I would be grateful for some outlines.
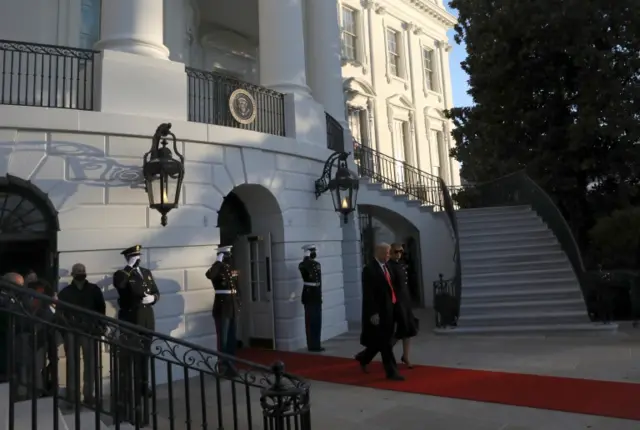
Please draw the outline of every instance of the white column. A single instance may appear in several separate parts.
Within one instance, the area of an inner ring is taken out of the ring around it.
[[[169,50],[163,43],[163,0],[103,0],[101,12],[101,38],[95,49],[119,51],[160,59],[169,59]]]
[[[307,56],[310,66],[310,72],[309,81],[313,96],[320,103],[329,114],[342,123],[345,122],[345,107],[341,59],[341,46],[338,10],[335,1],[327,0],[307,0],[309,46],[310,50]]]
[[[283,93],[309,95],[310,91],[307,85],[305,61],[302,0],[258,0],[259,16],[259,35],[260,81],[261,85]]]

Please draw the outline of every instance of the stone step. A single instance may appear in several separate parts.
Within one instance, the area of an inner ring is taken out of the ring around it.
[[[485,258],[494,258],[507,257],[514,254],[525,253],[549,252],[556,251],[562,252],[559,244],[555,243],[531,244],[532,243],[518,244],[511,243],[506,245],[500,244],[488,244],[485,246],[472,249],[461,249],[460,252],[462,261],[466,258],[472,258],[476,256],[482,256]]]
[[[552,300],[567,300],[571,299],[578,300],[583,300],[581,291],[573,287],[555,288],[539,288],[512,290],[505,289],[488,291],[479,289],[467,290],[463,290],[461,300],[461,306],[490,303],[491,304],[502,301],[517,301],[522,302],[529,301]]]
[[[528,246],[559,246],[559,245],[555,237],[551,237],[535,239],[523,239],[516,237],[508,237],[498,241],[497,239],[471,242],[465,239],[460,241],[460,246],[461,252],[485,251],[488,247],[507,248],[519,247],[526,244]]]
[[[52,397],[36,399],[36,406],[35,427],[39,430],[52,430],[54,427],[54,420],[57,420],[59,430],[68,430],[64,418],[58,409],[54,409]],[[32,399],[14,403],[14,424],[13,429],[20,430],[25,430],[33,428],[32,411]]]
[[[461,234],[469,234],[475,232],[496,233],[508,229],[512,230],[515,229],[522,229],[541,228],[546,226],[539,218],[527,218],[525,219],[514,219],[501,221],[500,219],[479,223],[463,223],[458,220],[458,229]]]
[[[547,335],[583,333],[588,334],[612,334],[617,332],[618,328],[618,324],[612,323],[607,324],[586,322],[588,323],[558,324],[535,324],[519,326],[487,326],[465,327],[437,328],[433,330],[435,334],[444,335],[496,335],[500,334],[511,335],[534,334],[547,334]]]
[[[471,254],[461,255],[461,261],[465,268],[470,264],[483,264],[488,265],[493,268],[498,267],[505,267],[506,264],[513,263],[527,263],[533,267],[538,267],[539,263],[545,261],[552,259],[556,259],[566,258],[565,254],[559,249],[545,249],[532,251],[530,250],[516,250],[514,249],[512,253],[503,255],[487,254],[479,252],[475,252]]]
[[[518,206],[505,206],[487,207],[466,209],[462,209],[456,210],[456,215],[458,219],[469,217],[485,215],[507,214],[531,212],[532,210],[530,206],[524,205],[520,205]]]
[[[536,213],[532,211],[525,211],[521,212],[491,213],[476,214],[472,216],[457,217],[457,221],[459,225],[471,225],[489,222],[514,221],[525,220],[541,220]]]
[[[473,315],[465,315],[461,313],[458,323],[458,327],[475,327],[498,326],[520,326],[533,325],[556,324],[576,324],[589,322],[589,318],[587,314],[586,310],[568,311],[521,311],[514,309],[508,311],[496,312],[491,314]]]
[[[563,267],[559,268],[528,270],[516,270],[500,272],[496,271],[487,273],[468,273],[463,270],[463,277],[465,285],[472,285],[478,282],[509,282],[528,281],[533,279],[537,280],[570,277],[574,277],[574,273],[572,268],[568,263]],[[496,269],[501,269],[501,267],[496,267]]]
[[[79,414],[80,426],[75,425],[77,424],[75,413],[63,414],[66,425],[69,430],[108,430],[110,427],[102,421],[106,418],[102,413],[100,417],[99,427],[96,426],[96,417],[94,411],[86,410],[82,410]],[[124,430],[126,428],[122,425],[119,427]]]
[[[555,238],[552,232],[546,227],[535,227],[537,228],[517,229],[501,230],[497,232],[490,232],[480,231],[468,233],[460,233],[459,236],[461,244],[465,244],[479,242],[483,243],[488,242],[498,242],[523,241],[537,239]]]
[[[577,280],[573,277],[550,279],[534,279],[523,281],[507,282],[503,282],[467,284],[463,275],[462,282],[462,296],[466,293],[476,293],[480,292],[495,293],[517,291],[530,291],[540,289],[559,289],[572,288],[577,291],[581,291]]]
[[[585,308],[585,303],[582,298],[558,299],[529,300],[509,301],[509,298],[502,297],[492,302],[480,303],[469,303],[463,294],[460,312],[461,317],[465,317],[479,315],[496,315],[500,313],[527,312],[525,313],[542,312],[572,312],[570,311],[584,312]]]
[[[532,261],[519,261],[496,263],[488,261],[475,261],[461,260],[462,270],[463,276],[470,276],[478,274],[488,274],[524,270],[534,268],[538,270],[545,270],[562,269],[571,266],[567,258],[562,253],[558,253],[559,257],[539,258],[532,265]]]
[[[501,278],[489,279],[476,279],[468,280],[463,274],[462,283],[463,291],[468,289],[473,290],[479,289],[480,290],[484,289],[497,288],[514,289],[539,286],[543,286],[547,284],[552,285],[579,285],[576,277],[571,273],[564,276],[559,276],[547,278],[531,277],[523,279],[519,279],[513,280]]]

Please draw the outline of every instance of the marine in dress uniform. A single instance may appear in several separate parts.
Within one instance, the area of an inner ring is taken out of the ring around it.
[[[303,280],[302,302],[305,312],[305,325],[306,331],[307,347],[310,352],[321,352],[325,350],[321,345],[322,311],[322,295],[321,264],[316,261],[316,253],[317,247],[313,244],[303,245],[305,255],[302,261],[299,265],[299,270]]]
[[[143,327],[151,331],[155,331],[155,318],[153,308],[160,298],[160,293],[150,270],[140,266],[142,245],[135,245],[121,252],[126,261],[126,267],[113,273],[113,284],[117,290],[119,296],[118,303],[118,319]],[[141,426],[148,423],[149,412],[148,397],[150,393],[150,389],[148,385],[151,336],[145,337],[146,341],[139,345],[140,337],[129,339],[126,335],[121,338],[121,342],[125,345],[135,342],[132,348],[147,350],[147,354],[133,353],[123,348],[119,354],[120,371],[118,384],[119,397],[118,402],[122,410],[121,418],[132,423],[138,420]],[[142,417],[133,417],[136,409],[142,411]]]
[[[231,252],[232,246],[224,246],[217,249],[217,253],[216,260],[206,273],[206,277],[211,280],[215,293],[212,315],[215,323],[217,336],[218,347],[218,351],[231,356],[236,355],[237,339],[236,335],[237,329],[237,319],[240,309],[240,300],[237,288],[237,273],[231,265]],[[220,370],[229,373],[235,373],[235,371],[229,362],[222,362]]]

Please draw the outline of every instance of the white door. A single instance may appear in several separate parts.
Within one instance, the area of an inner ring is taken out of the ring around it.
[[[273,293],[271,250],[271,235],[268,233],[259,235],[249,235],[244,237],[246,251],[244,264],[247,269],[243,282],[244,289],[242,296],[243,310],[246,314],[243,319],[243,336],[251,346],[275,349],[275,319]]]

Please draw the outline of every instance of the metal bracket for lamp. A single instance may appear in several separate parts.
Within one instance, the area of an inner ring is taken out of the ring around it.
[[[315,181],[315,194],[317,199],[324,193],[329,190],[329,183],[331,180],[331,175],[334,165],[336,161],[341,162],[345,162],[351,153],[349,152],[335,152],[326,160],[321,177]]]

